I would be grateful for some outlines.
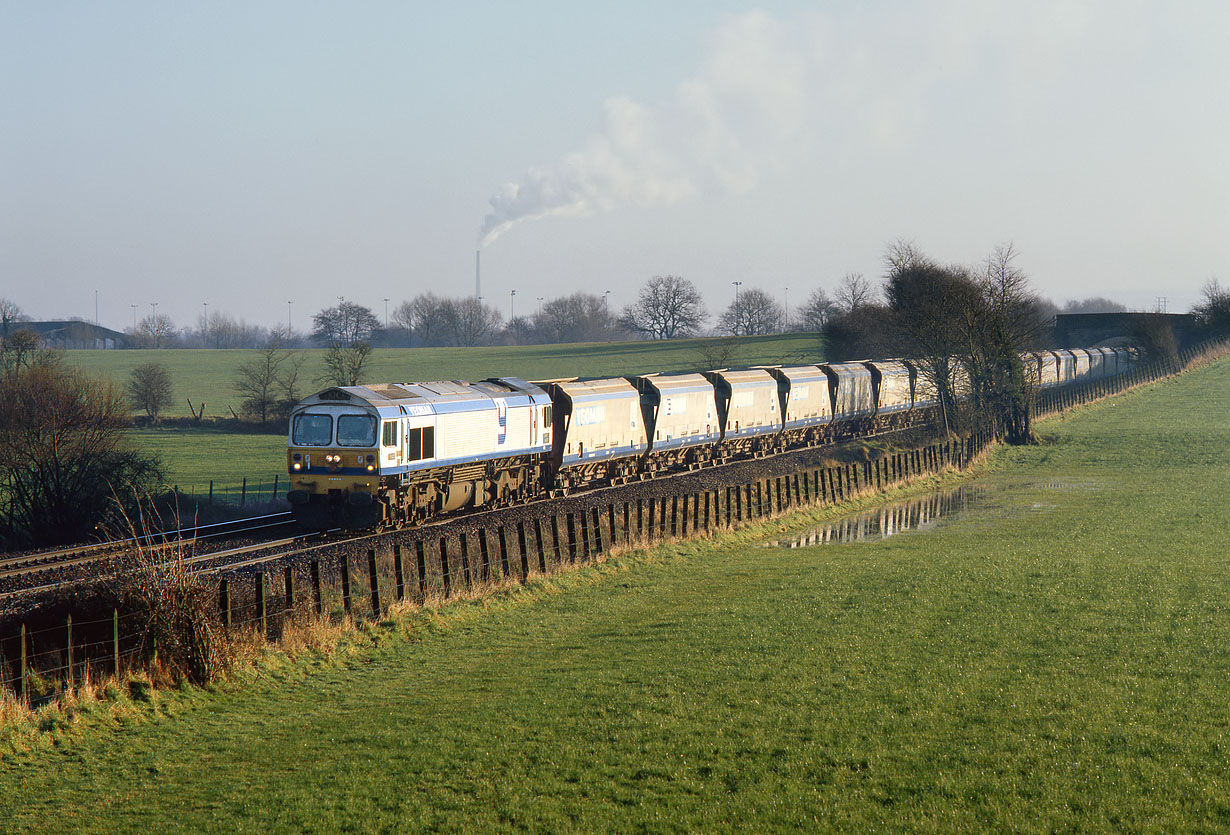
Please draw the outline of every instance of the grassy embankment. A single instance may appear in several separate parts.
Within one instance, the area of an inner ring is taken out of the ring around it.
[[[80,728],[55,731],[0,765],[0,815],[16,830],[184,829],[189,830],[564,829],[673,831],[809,829],[1222,831],[1230,827],[1227,706],[1230,702],[1230,522],[1223,502],[1230,488],[1230,360],[1212,366],[1040,425],[1045,445],[996,452],[982,481],[994,488],[997,502],[924,532],[871,542],[783,551],[756,544],[781,521],[723,538],[630,555],[522,590],[414,616],[410,642],[390,623],[371,628],[331,662],[310,655],[213,692],[159,695],[155,707],[122,703],[89,708]]]
[[[382,349],[374,352],[365,378],[381,382],[448,379],[478,380],[495,376],[519,376],[530,380],[567,376],[594,376],[693,370],[718,362],[725,339],[690,339],[661,342],[628,342],[482,348]],[[285,435],[283,426],[272,426],[268,432],[237,432],[223,425],[177,425],[133,430],[136,444],[163,457],[170,483],[202,491],[212,478],[217,488],[238,485],[246,475],[250,484],[271,484],[275,473],[285,476]],[[67,361],[93,373],[107,375],[122,387],[134,367],[151,361],[165,365],[174,381],[174,401],[167,417],[189,418],[188,399],[198,408],[205,403],[207,417],[227,418],[241,406],[233,387],[237,368],[258,356],[253,350],[161,350],[157,351],[70,351],[65,354]],[[723,365],[746,365],[820,360],[819,341],[815,333],[741,338]],[[305,361],[300,377],[304,394],[319,388],[323,351],[304,350]]]

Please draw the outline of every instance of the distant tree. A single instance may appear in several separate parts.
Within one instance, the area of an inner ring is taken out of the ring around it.
[[[719,331],[738,336],[760,335],[780,332],[785,310],[768,293],[759,289],[751,289],[740,293],[719,318]]]
[[[317,380],[327,385],[346,386],[359,385],[373,349],[369,343],[360,342],[350,346],[333,346],[327,349],[323,358],[325,371]]]
[[[142,347],[155,349],[166,347],[174,338],[176,334],[176,328],[172,319],[165,314],[154,314],[139,321],[135,334],[138,342]]]
[[[501,330],[502,318],[498,310],[471,297],[446,301],[443,317],[450,344],[465,347],[490,344]]]
[[[162,411],[171,405],[173,388],[170,374],[164,366],[151,362],[138,366],[131,371],[127,384],[128,399],[133,409],[144,411],[151,420],[157,421]]]
[[[1223,288],[1216,278],[1211,278],[1202,288],[1201,300],[1190,311],[1199,317],[1201,334],[1206,338],[1218,338],[1230,336],[1230,288]]]
[[[265,346],[259,350],[255,358],[239,366],[234,383],[235,390],[241,396],[241,408],[244,414],[254,418],[263,426],[272,418],[286,416],[299,398],[297,388],[298,378],[303,359],[298,353],[286,347],[288,342],[285,331],[275,329]]]
[[[817,288],[811,292],[803,304],[796,311],[794,326],[796,330],[811,332],[820,332],[838,307],[828,296],[822,288]]]
[[[11,328],[15,325],[29,320],[29,318],[16,303],[6,298],[0,297],[0,338],[8,338]]]
[[[342,301],[337,305],[320,311],[313,318],[313,338],[317,343],[326,347],[350,347],[363,343],[370,343],[373,334],[380,326],[380,321],[369,308],[352,302]]]
[[[0,338],[0,372],[7,376],[38,364],[48,364],[59,360],[58,352],[48,351],[42,347],[42,338],[32,330],[18,329]]]
[[[693,281],[677,276],[653,276],[640,289],[636,302],[623,310],[619,322],[629,332],[643,334],[653,339],[669,339],[694,334],[708,317],[702,298]]]
[[[509,342],[514,345],[530,344],[536,341],[537,336],[532,318],[527,316],[517,316],[506,323],[505,332]]]
[[[603,296],[584,293],[575,293],[571,295],[549,300],[533,318],[534,329],[539,342],[551,344],[610,340],[616,323]]]
[[[395,308],[392,317],[393,324],[410,332],[413,345],[432,346],[445,344],[448,340],[449,320],[448,302],[432,293],[424,293],[400,304]]]
[[[859,360],[887,356],[893,353],[890,347],[890,330],[892,326],[892,315],[888,308],[881,304],[864,304],[852,310],[836,310],[827,319],[821,330],[824,341],[824,353],[827,359],[835,361]]]
[[[1092,297],[1082,300],[1070,300],[1066,301],[1061,312],[1065,314],[1083,314],[1123,312],[1127,311],[1127,307],[1106,297]]]
[[[111,384],[62,366],[55,356],[47,354],[44,361],[32,363],[0,379],[0,511],[6,514],[0,521],[0,538],[7,547],[51,545],[85,540],[101,526],[113,522],[124,512],[131,514],[138,498],[151,494],[162,483],[158,462],[125,446],[129,412],[122,396]]]
[[[848,313],[856,310],[861,307],[875,303],[875,293],[870,281],[864,277],[862,273],[847,273],[840,282],[834,295],[834,305],[838,310]],[[900,257],[898,253],[892,252],[889,257],[893,258]]]
[[[265,345],[270,336],[270,332],[261,326],[249,324],[242,319],[238,320],[222,312],[215,312],[208,315],[202,314],[197,320],[196,334],[200,347],[221,349],[242,348],[257,348]]]

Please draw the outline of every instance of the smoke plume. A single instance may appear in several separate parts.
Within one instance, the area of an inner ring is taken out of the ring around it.
[[[806,83],[810,55],[804,27],[783,23],[761,11],[730,17],[714,32],[698,74],[678,85],[671,99],[654,108],[620,96],[605,101],[600,129],[584,149],[570,154],[555,165],[531,168],[520,181],[506,184],[490,200],[492,209],[479,230],[479,246],[485,246],[519,223],[554,215],[584,215],[626,206],[670,206],[704,193],[745,192],[755,186],[762,170],[798,129],[807,105]]]

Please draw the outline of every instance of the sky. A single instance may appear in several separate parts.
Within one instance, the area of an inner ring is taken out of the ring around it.
[[[610,305],[622,308],[651,275],[674,274],[695,281],[715,314],[730,303],[736,280],[796,306],[815,287],[831,292],[847,272],[880,280],[886,246],[905,239],[941,263],[977,264],[998,245],[1013,242],[1036,290],[1057,302],[1104,295],[1136,309],[1188,310],[1209,278],[1230,279],[1230,3],[1106,0],[737,3],[726,0],[578,2],[37,2],[0,0],[0,292],[36,319],[81,317],[121,330],[155,309],[191,326],[206,308],[257,324],[307,327],[312,314],[345,298],[383,313],[419,293],[474,294],[475,252],[482,245],[482,296],[503,312],[530,313],[542,298],[610,291]]]

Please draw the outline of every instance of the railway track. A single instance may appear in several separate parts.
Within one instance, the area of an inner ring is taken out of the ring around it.
[[[128,539],[81,545],[47,551],[0,556],[0,581],[57,571],[67,571],[103,561],[129,549],[140,547],[163,552],[203,542],[248,535],[263,535],[280,528],[291,528],[294,524],[289,511],[218,523],[188,527],[177,530],[142,535]]]

